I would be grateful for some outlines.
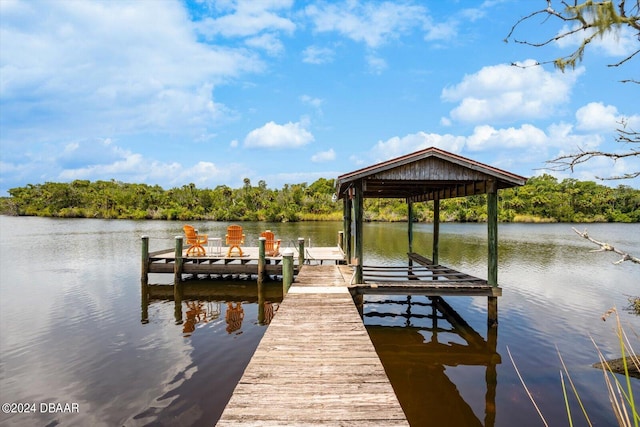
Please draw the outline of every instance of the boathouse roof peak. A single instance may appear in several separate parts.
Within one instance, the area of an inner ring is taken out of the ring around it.
[[[354,183],[362,180],[363,197],[376,198],[403,198],[416,202],[482,194],[499,189],[525,185],[526,178],[435,147],[425,149],[376,164],[341,175],[336,179],[336,194],[339,199],[345,197]]]

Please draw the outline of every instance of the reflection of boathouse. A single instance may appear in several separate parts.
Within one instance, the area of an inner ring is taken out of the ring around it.
[[[493,426],[495,421],[495,400],[497,381],[496,365],[502,361],[496,350],[497,340],[497,328],[488,328],[488,335],[486,340],[477,332],[448,304],[440,297],[409,296],[403,297],[397,296],[384,299],[375,299],[367,303],[363,313],[369,335],[383,364],[408,420],[415,425],[438,425]],[[480,420],[471,407],[479,402],[467,402],[461,394],[453,379],[447,375],[447,369],[458,366],[484,368],[484,372],[475,369],[476,384],[486,383],[484,419]]]

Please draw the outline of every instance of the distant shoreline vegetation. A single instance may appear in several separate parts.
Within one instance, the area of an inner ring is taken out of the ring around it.
[[[334,180],[321,178],[311,184],[286,184],[281,189],[269,189],[263,180],[256,187],[245,177],[243,187],[234,189],[224,185],[209,189],[198,189],[194,183],[166,190],[157,185],[133,184],[116,181],[96,181],[78,180],[67,183],[50,182],[9,189],[10,197],[0,198],[0,213],[7,215],[77,218],[180,220],[245,221],[289,222],[302,221],[342,221],[342,202],[333,202]],[[529,179],[525,186],[499,191],[499,219],[503,222],[640,222],[640,190],[624,185],[612,188],[589,181],[566,179],[559,181],[548,174]],[[487,217],[486,195],[479,195],[440,201],[441,222],[485,222]],[[407,221],[407,204],[402,199],[365,199],[365,221]],[[433,222],[432,203],[415,203],[414,208],[415,220],[422,222]]]

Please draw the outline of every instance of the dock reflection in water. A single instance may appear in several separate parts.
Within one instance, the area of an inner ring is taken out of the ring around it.
[[[274,281],[258,286],[255,281],[245,280],[231,281],[194,279],[182,282],[180,292],[174,292],[174,285],[143,285],[141,289],[141,323],[150,326],[167,318],[166,303],[172,303],[175,324],[182,327],[174,333],[183,335],[185,344],[192,348],[184,357],[189,363],[170,380],[164,393],[151,402],[148,408],[128,419],[125,425],[168,425],[179,419],[182,425],[210,425],[218,420],[245,368],[252,356],[266,328],[273,318],[282,300],[282,283]]]
[[[149,302],[160,300],[174,300],[174,312],[176,324],[185,324],[183,331],[187,335],[193,332],[198,323],[206,323],[220,317],[222,309],[221,304],[226,303],[225,318],[227,325],[227,332],[232,333],[241,329],[244,313],[242,303],[258,304],[258,325],[269,325],[282,299],[282,286],[280,282],[267,282],[261,285],[249,281],[239,282],[208,281],[194,280],[182,282],[180,292],[175,292],[173,285],[148,285],[142,284],[141,296],[141,323],[149,323]],[[187,319],[183,321],[183,311]]]
[[[501,363],[501,356],[496,352],[497,338],[497,327],[488,328],[488,336],[486,340],[440,297],[411,296],[382,298],[369,296],[365,298],[363,314],[366,327],[410,424],[417,426],[494,426],[496,414],[495,403],[497,379],[496,365]],[[470,369],[469,376],[476,384],[483,380],[486,384],[484,399],[472,395],[467,402],[461,392],[466,388],[463,384],[456,385],[446,373],[454,367],[458,369]]]

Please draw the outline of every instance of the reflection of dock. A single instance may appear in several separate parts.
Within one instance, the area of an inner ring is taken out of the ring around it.
[[[501,363],[501,356],[496,352],[497,328],[489,327],[486,341],[459,316],[441,297],[431,297],[424,303],[407,296],[405,300],[390,300],[374,302],[379,306],[404,305],[404,313],[386,313],[370,310],[363,315],[372,322],[381,317],[405,317],[408,326],[401,327],[372,325],[366,327],[389,377],[397,392],[400,401],[409,421],[413,424],[482,426],[489,427],[495,424],[495,399],[497,380],[496,364]],[[446,367],[463,366],[485,366],[484,376],[480,370],[476,372],[486,383],[484,421],[472,410],[472,402],[467,402],[454,382],[447,376]],[[416,327],[412,322],[421,323]]]
[[[317,265],[303,267],[279,308],[235,390],[219,422],[218,426],[235,425],[383,425],[388,426],[407,425],[405,417],[355,306],[347,286],[351,276],[351,269],[346,266]]]

